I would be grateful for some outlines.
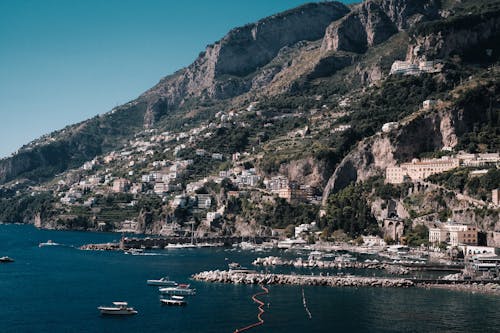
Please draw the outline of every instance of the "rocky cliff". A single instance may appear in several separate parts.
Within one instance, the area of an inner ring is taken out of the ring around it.
[[[407,29],[410,25],[438,17],[438,1],[430,0],[423,1],[417,0],[387,0],[383,1],[373,0],[369,0],[364,2],[356,7],[347,15],[343,18],[331,24],[326,31],[322,46],[323,51],[346,51],[358,53],[364,53],[367,49],[383,42],[396,33],[401,30]]]
[[[443,59],[455,54],[466,57],[475,46],[479,49],[473,49],[475,61],[485,58],[490,61],[498,59],[498,46],[500,43],[500,9],[484,13],[449,18],[443,21],[430,22],[419,27],[413,30],[411,34],[410,46],[406,57],[408,61],[415,62],[421,60],[428,60]],[[488,48],[492,51],[496,49],[496,52],[487,53]],[[482,56],[478,57],[479,52]]]
[[[148,103],[148,107],[145,122],[149,127],[154,121],[169,109],[179,105],[185,98],[194,97],[222,99],[237,96],[251,89],[259,77],[252,74],[275,58],[283,47],[292,45],[300,41],[317,40],[323,37],[325,29],[329,24],[349,12],[349,8],[339,2],[324,2],[306,5],[266,18],[255,23],[231,30],[223,39],[209,46],[199,56],[192,65],[172,76],[166,78],[142,96]],[[272,76],[276,73],[268,70],[260,75]]]

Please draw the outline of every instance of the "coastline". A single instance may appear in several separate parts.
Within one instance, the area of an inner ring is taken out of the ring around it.
[[[420,288],[431,289],[439,289],[460,292],[470,293],[474,294],[476,293],[488,295],[493,296],[500,296],[500,285],[494,283],[480,284],[476,283],[470,284],[429,284],[423,283],[421,284],[416,284],[416,287]]]

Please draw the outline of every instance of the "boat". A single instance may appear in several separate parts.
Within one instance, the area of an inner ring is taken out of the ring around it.
[[[179,296],[183,296],[196,295],[196,290],[194,289],[189,288],[189,287],[178,286],[176,287],[171,287],[159,288],[159,292],[162,294],[175,295]]]
[[[7,256],[2,256],[4,257],[0,257],[0,262],[3,263],[7,263],[14,262],[14,259],[11,258]]]
[[[128,307],[128,303],[126,302],[113,302],[113,306],[99,306],[98,309],[101,313],[103,315],[134,315],[138,313],[133,307]]]
[[[56,246],[61,244],[51,241],[53,240],[48,240],[47,242],[43,242],[39,243],[38,247],[51,246]]]
[[[169,277],[166,276],[159,279],[151,279],[147,280],[147,284],[149,285],[156,286],[177,286],[178,284],[174,281],[170,280]]]
[[[183,296],[175,295],[173,295],[169,298],[160,298],[160,302],[163,304],[171,306],[183,306],[187,305],[187,302],[185,301]]]

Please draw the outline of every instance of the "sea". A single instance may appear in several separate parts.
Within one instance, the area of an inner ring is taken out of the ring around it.
[[[83,251],[77,248],[84,244],[118,241],[121,235],[112,233],[99,233],[39,230],[30,225],[0,224],[0,256],[12,257],[16,262],[0,264],[0,332],[115,332],[119,333],[134,332],[232,332],[257,321],[258,308],[250,297],[261,290],[259,286],[204,283],[190,280],[191,275],[204,270],[227,269],[228,262],[237,262],[248,267],[259,256],[280,255],[279,249],[266,253],[227,248],[176,249],[146,251],[138,256],[121,252]],[[444,290],[381,288],[337,288],[325,287],[269,286],[269,293],[261,298],[265,304],[264,323],[248,332],[423,332],[500,332],[500,298],[495,296]],[[188,283],[197,290],[197,295],[189,297],[186,307],[161,306],[157,287],[148,286],[145,280],[159,278],[166,275],[175,281]],[[114,301],[126,301],[138,311],[136,316],[116,317],[102,316],[96,308],[101,305],[109,305]],[[39,243],[51,240],[61,245],[40,247]],[[286,268],[285,272],[294,272],[294,268]]]

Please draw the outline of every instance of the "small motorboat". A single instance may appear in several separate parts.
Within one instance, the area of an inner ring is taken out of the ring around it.
[[[53,240],[48,240],[47,242],[43,242],[39,243],[39,247],[50,246],[54,246],[61,245],[57,243],[52,241]]]
[[[175,295],[173,295],[169,298],[160,298],[160,302],[163,304],[171,306],[183,306],[187,305],[187,302],[185,301],[183,296]]]
[[[159,279],[151,279],[147,280],[147,284],[149,285],[156,286],[177,286],[178,284],[174,281],[170,280],[169,277],[166,276]]]
[[[196,295],[196,291],[195,289],[191,289],[187,287],[181,287],[177,286],[179,287],[173,287],[159,288],[159,292],[162,294],[175,295],[181,295],[185,296],[192,295]]]
[[[134,315],[138,313],[133,307],[128,307],[128,303],[126,302],[113,302],[113,306],[99,306],[98,308],[103,316],[104,315]]]
[[[0,257],[0,262],[3,263],[7,263],[14,262],[14,259],[11,258],[7,256],[2,256],[4,257]]]

